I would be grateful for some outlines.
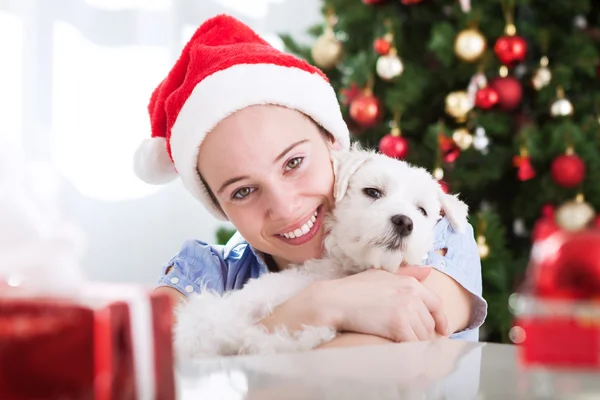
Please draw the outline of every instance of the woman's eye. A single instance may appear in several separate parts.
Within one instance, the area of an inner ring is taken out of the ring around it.
[[[243,199],[253,192],[253,189],[248,187],[245,187],[238,190],[233,194],[232,198],[240,200],[241,199]]]
[[[368,197],[375,199],[382,197],[382,193],[379,189],[373,188],[364,188],[363,191],[364,194]]]
[[[289,169],[294,169],[296,168],[302,163],[303,159],[302,157],[297,157],[292,159],[287,163],[286,167]]]
[[[427,217],[427,213],[425,209],[422,207],[418,207],[418,209],[423,215]]]

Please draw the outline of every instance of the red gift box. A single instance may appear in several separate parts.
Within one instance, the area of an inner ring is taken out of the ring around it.
[[[7,400],[53,399],[134,400],[171,400],[175,398],[175,388],[173,372],[172,327],[173,316],[171,299],[167,296],[148,292],[128,285],[94,285],[85,286],[82,295],[67,298],[63,297],[34,295],[19,289],[3,289],[0,298],[0,399]]]
[[[519,345],[520,360],[524,366],[557,367],[572,369],[600,369],[600,229],[584,229],[579,231],[559,231],[537,241],[533,247],[527,273],[527,278],[520,294],[515,294],[512,303],[515,320],[513,331],[513,341]]]
[[[600,369],[600,308],[596,305],[577,302],[553,301],[528,298],[528,300],[521,299],[530,303],[529,310],[523,310],[515,320],[516,335],[519,346],[519,358],[523,366],[540,367],[553,367],[573,369],[593,370]]]

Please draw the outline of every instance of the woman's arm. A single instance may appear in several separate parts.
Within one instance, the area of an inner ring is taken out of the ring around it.
[[[421,282],[423,285],[439,295],[443,303],[443,310],[447,317],[449,329],[452,334],[465,328],[470,320],[471,308],[470,304],[471,300],[470,293],[450,277],[434,269],[432,269],[430,274]],[[319,348],[346,347],[379,344],[394,343],[389,339],[377,336],[351,332],[347,332],[339,335],[332,340],[318,347]],[[445,337],[434,331],[429,339],[433,339]],[[441,249],[436,252],[443,256],[446,254],[446,249]],[[400,274],[405,273],[401,269]]]
[[[480,255],[472,226],[468,223],[465,231],[461,233],[455,232],[447,219],[443,218],[436,226],[435,239],[435,247],[438,251],[430,253],[426,262],[434,269],[428,278],[422,283],[443,298],[444,309],[448,317],[451,331],[455,336],[465,340],[478,340],[478,329],[483,323],[487,314],[487,303],[482,296],[482,276]]]
[[[452,334],[466,329],[471,320],[472,310],[472,298],[470,293],[462,286],[451,277],[433,268],[431,274],[421,283],[426,287],[433,291],[442,299],[443,305],[443,309],[448,319],[449,329]]]
[[[418,282],[428,276],[431,269],[420,267],[405,267],[402,274],[393,275],[381,270],[371,270],[340,279],[315,283],[274,309],[271,315],[260,322],[269,331],[273,332],[278,327],[284,326],[290,333],[299,330],[305,325],[314,326],[331,326],[339,332],[355,332],[364,334],[364,336],[373,335],[395,341],[426,340],[432,338],[435,331],[443,335],[447,335],[448,323],[442,309],[442,301],[435,293]]]

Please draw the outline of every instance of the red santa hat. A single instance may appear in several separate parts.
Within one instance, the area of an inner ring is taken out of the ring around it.
[[[267,104],[279,105],[300,111],[310,117],[332,135],[342,148],[349,148],[349,132],[341,113],[336,94],[325,75],[318,69],[289,54],[278,51],[261,38],[250,28],[234,18],[226,15],[219,15],[208,20],[199,27],[183,50],[181,55],[167,76],[153,92],[148,108],[151,121],[151,137],[141,143],[134,156],[134,171],[139,178],[150,184],[163,184],[180,177],[185,187],[216,217],[223,220],[227,219],[218,206],[214,204],[197,171],[197,159],[200,146],[204,138],[220,121],[236,111],[252,105]]]

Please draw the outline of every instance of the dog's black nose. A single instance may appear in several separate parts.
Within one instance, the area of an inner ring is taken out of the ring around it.
[[[391,217],[391,220],[397,233],[401,236],[408,236],[412,232],[413,228],[413,221],[408,217],[404,215],[395,215]]]

